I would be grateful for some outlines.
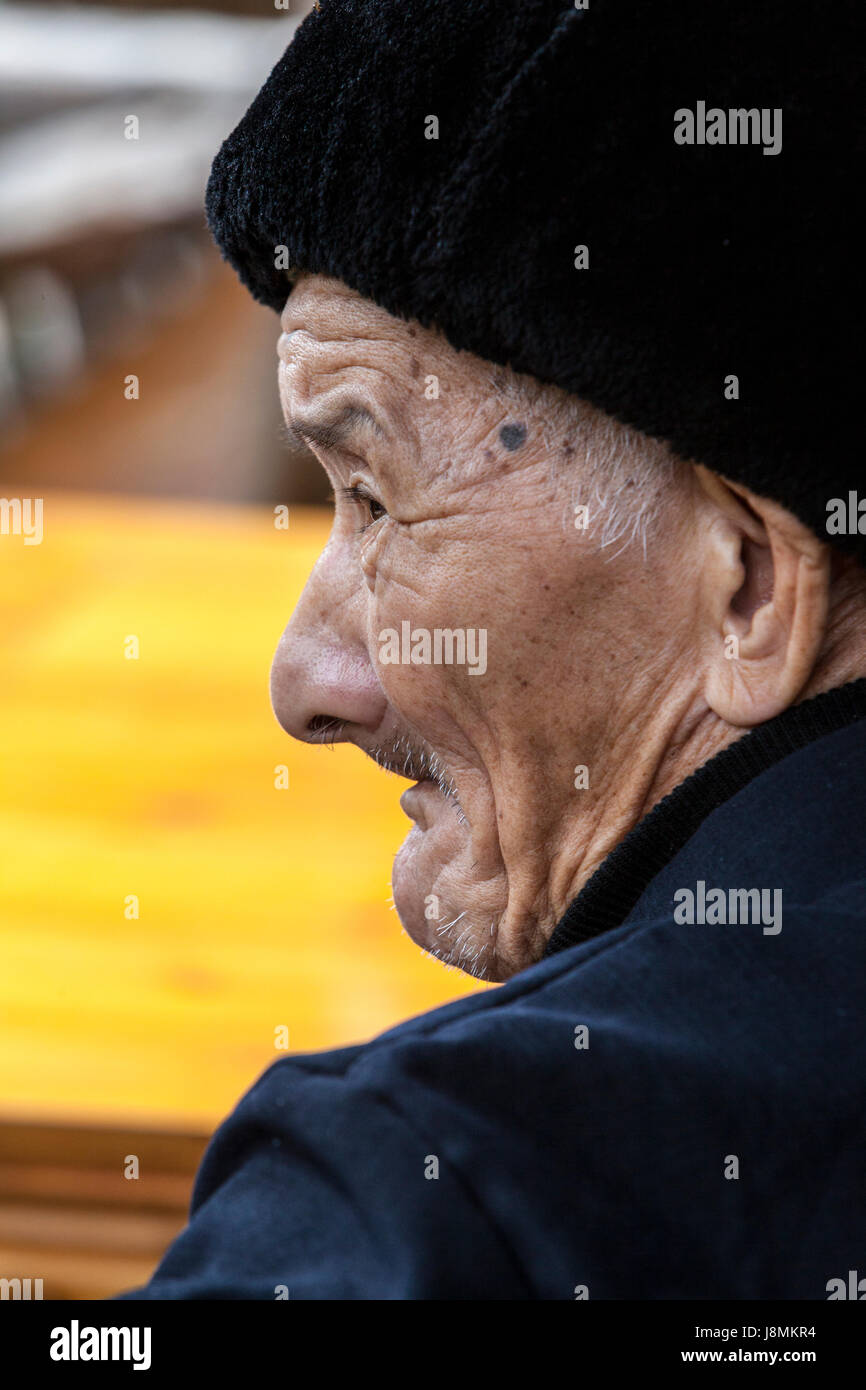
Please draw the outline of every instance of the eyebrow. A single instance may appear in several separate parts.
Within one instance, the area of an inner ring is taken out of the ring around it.
[[[309,445],[317,445],[325,449],[334,448],[361,425],[370,427],[380,436],[383,432],[371,412],[364,407],[349,403],[317,419],[292,416],[288,422],[287,429],[290,436]]]

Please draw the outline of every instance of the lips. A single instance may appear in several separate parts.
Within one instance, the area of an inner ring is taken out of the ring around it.
[[[400,805],[407,817],[413,821],[421,831],[427,830],[443,798],[443,794],[433,780],[426,779],[418,782],[403,792],[400,798]]]

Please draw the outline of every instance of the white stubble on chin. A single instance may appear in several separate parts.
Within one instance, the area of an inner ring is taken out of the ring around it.
[[[456,799],[443,796],[436,818],[423,830],[414,824],[395,857],[392,879],[394,904],[406,933],[418,946],[448,964],[487,979],[496,940],[490,926],[496,917],[474,904],[472,876],[467,870],[472,858],[469,828]]]

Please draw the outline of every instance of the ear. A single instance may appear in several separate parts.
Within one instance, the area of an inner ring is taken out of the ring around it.
[[[717,475],[699,465],[695,469],[701,491],[706,528],[701,606],[705,626],[706,678],[704,692],[708,704],[725,722],[740,727],[751,727],[772,718],[793,703],[810,678],[823,644],[828,621],[831,566],[829,547],[783,507]]]

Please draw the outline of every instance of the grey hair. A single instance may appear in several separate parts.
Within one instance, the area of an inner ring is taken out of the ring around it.
[[[674,455],[666,442],[649,436],[603,412],[581,398],[505,368],[493,376],[492,384],[511,412],[518,412],[530,419],[534,433],[539,433],[554,468],[572,478],[570,504],[563,525],[572,529],[578,507],[587,507],[587,531],[602,551],[609,551],[611,560],[638,542],[646,560],[647,542],[662,515],[667,489],[690,466]]]
[[[595,412],[585,454],[575,467],[570,521],[576,505],[587,505],[589,513],[589,527],[601,551],[611,550],[611,559],[638,543],[646,560],[648,539],[662,516],[666,489],[684,466],[670,451],[664,442],[647,436],[600,412]],[[601,519],[598,531],[592,527],[595,519]]]

